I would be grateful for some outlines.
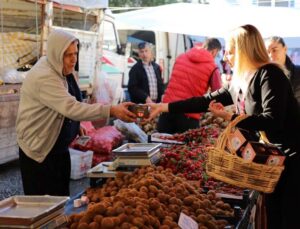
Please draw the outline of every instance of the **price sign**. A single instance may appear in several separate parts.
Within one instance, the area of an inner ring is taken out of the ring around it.
[[[188,216],[183,213],[181,213],[179,219],[178,225],[183,229],[198,229],[198,223],[192,219],[192,218]]]
[[[86,146],[86,145],[91,138],[90,136],[80,136],[76,141],[76,143],[82,146]]]

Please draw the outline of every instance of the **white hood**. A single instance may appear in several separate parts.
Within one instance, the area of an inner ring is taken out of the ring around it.
[[[77,38],[71,34],[65,31],[61,30],[55,30],[50,33],[50,34],[48,38],[47,45],[47,52],[46,54],[47,60],[55,71],[60,75],[62,76],[63,64],[63,55],[66,50],[73,41],[77,40]]]

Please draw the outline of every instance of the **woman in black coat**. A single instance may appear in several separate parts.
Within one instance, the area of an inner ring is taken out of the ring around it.
[[[270,142],[281,146],[286,155],[285,168],[275,189],[272,194],[266,194],[266,204],[268,229],[279,228],[285,229],[300,228],[299,211],[297,210],[300,205],[300,183],[299,179],[300,169],[300,138],[299,133],[300,127],[300,123],[297,105],[290,83],[285,75],[286,71],[284,67],[270,62],[263,38],[257,29],[251,25],[243,25],[232,31],[227,41],[226,45],[225,60],[230,64],[233,69],[233,75],[232,82],[228,85],[217,91],[206,95],[202,97],[195,97],[182,101],[175,102],[167,104],[163,103],[151,105],[151,113],[150,118],[154,117],[162,112],[181,113],[188,113],[204,112],[209,109],[214,115],[221,117],[227,120],[232,120],[241,114],[245,114],[249,115],[236,126],[246,129],[257,131],[264,131]],[[236,113],[227,112],[223,106],[234,104],[236,108]]]
[[[275,62],[283,65],[287,68],[288,72],[287,76],[292,86],[293,91],[298,102],[298,108],[300,111],[300,66],[295,65],[291,60],[287,54],[287,47],[282,37],[274,36],[266,39],[265,42],[269,56],[270,56],[271,60]]]

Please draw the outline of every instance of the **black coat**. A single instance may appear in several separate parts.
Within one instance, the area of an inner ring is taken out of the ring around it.
[[[150,95],[149,88],[148,78],[142,62],[140,59],[131,69],[129,73],[128,91],[130,96],[130,100],[135,103],[145,103],[147,97]],[[152,65],[156,76],[157,82],[157,87],[158,97],[156,101],[154,102],[160,102],[164,89],[163,81],[161,75],[161,71],[159,65],[154,62],[151,62]]]
[[[287,55],[285,65],[288,70],[289,70],[289,74],[288,77],[291,83],[294,94],[298,102],[298,107],[300,111],[300,66],[294,65],[288,56]]]
[[[258,70],[250,81],[248,91],[245,100],[245,110],[249,117],[240,122],[237,126],[247,129],[258,131],[265,131],[267,136],[271,143],[277,143],[282,145],[283,149],[292,149],[288,152],[300,152],[300,123],[297,102],[292,91],[292,89],[288,79],[283,72],[276,65],[268,64]],[[202,97],[196,97],[183,101],[174,102],[169,104],[169,112],[174,113],[195,113],[207,111],[210,101],[215,100],[222,103],[225,106],[233,104],[233,101],[236,101],[236,92],[232,87],[228,86]]]
[[[290,82],[283,72],[275,64],[269,64],[262,67],[258,70],[250,81],[247,93],[245,99],[245,108],[246,112],[249,116],[237,124],[237,126],[246,129],[257,131],[264,131],[271,143],[279,144],[287,156],[285,160],[285,168],[272,194],[265,195],[268,228],[278,228],[282,229],[293,228],[300,228],[299,213],[295,210],[300,204],[300,187],[299,183],[300,163],[300,130],[298,105],[293,93]],[[225,87],[219,90],[201,97],[195,97],[188,100],[175,102],[169,104],[169,111],[174,113],[177,112],[191,112],[193,113],[206,111],[211,100],[216,100],[224,105],[231,105],[236,99],[236,89],[229,87]]]

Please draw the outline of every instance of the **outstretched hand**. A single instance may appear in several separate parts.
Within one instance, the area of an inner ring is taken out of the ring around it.
[[[164,112],[168,112],[168,104],[166,103],[147,103],[147,106],[151,107],[150,108],[150,114],[148,118],[143,120],[143,122],[147,122],[151,120],[160,115],[160,113]]]
[[[214,100],[210,102],[208,110],[215,116],[218,117],[220,117],[228,121],[230,121],[232,116],[232,113],[227,111],[226,110],[224,106],[220,103],[218,103]]]
[[[134,103],[130,102],[126,102],[116,105],[112,106],[110,112],[111,116],[113,116],[126,122],[136,122],[137,118],[137,117],[134,113],[129,111],[128,108],[130,105],[134,105]]]

